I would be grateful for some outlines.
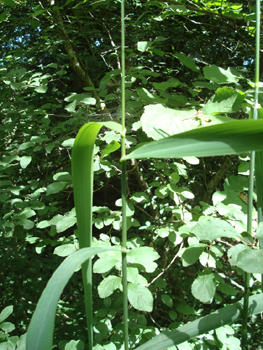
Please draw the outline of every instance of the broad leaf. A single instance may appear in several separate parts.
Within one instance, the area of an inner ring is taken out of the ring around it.
[[[55,254],[59,256],[64,257],[68,256],[75,252],[77,249],[75,245],[73,244],[64,244],[55,248],[54,253]]]
[[[130,264],[138,264],[143,266],[147,272],[151,273],[152,272],[156,269],[157,265],[157,264],[153,261],[158,259],[159,257],[158,253],[152,248],[150,247],[138,247],[140,248],[135,248],[129,251],[128,250],[127,259]]]
[[[99,284],[98,289],[99,296],[102,298],[105,298],[111,295],[114,291],[114,290],[118,289],[122,290],[122,281],[121,277],[111,275],[107,277]]]
[[[178,110],[167,108],[160,104],[155,105],[149,105],[144,108],[144,112],[141,118],[142,126],[143,131],[150,137],[156,140],[161,139],[170,135],[177,134],[189,130],[196,128],[198,124],[195,119],[196,112],[194,109],[188,110]]]
[[[186,248],[182,255],[182,257],[185,261],[186,263],[190,265],[195,263],[198,259],[202,253],[205,249],[206,248],[206,244],[203,244],[199,243],[201,244],[196,244],[189,246],[191,247]]]
[[[136,309],[142,311],[151,312],[153,309],[153,298],[151,292],[145,287],[140,284],[129,283],[128,286],[128,299],[132,306]]]
[[[165,294],[164,294],[160,296],[162,297],[161,298],[164,304],[168,306],[170,308],[174,307],[173,306],[173,300],[169,295]]]
[[[205,219],[198,222],[191,230],[191,232],[195,234],[199,239],[204,240],[214,240],[223,237],[233,238],[241,236],[240,235],[229,223],[221,219],[218,219],[210,217]]]
[[[197,277],[194,281],[192,285],[192,293],[194,297],[204,303],[210,303],[212,300],[215,294],[216,287],[214,279],[214,274],[210,273],[208,274],[203,274]]]
[[[110,143],[102,150],[101,155],[102,159],[105,155],[107,155],[119,149],[120,147],[120,143],[113,140],[111,143]]]
[[[263,251],[262,249],[256,250],[249,247],[246,248],[248,249],[245,249],[238,253],[236,260],[235,265],[240,268],[244,271],[248,273],[256,273],[263,274]]]
[[[11,315],[13,311],[13,305],[11,305],[6,307],[1,311],[0,316],[0,323],[1,323]]]
[[[232,74],[229,68],[227,69],[229,70],[224,70],[224,69],[215,65],[210,65],[212,66],[206,66],[204,69],[204,74],[205,78],[219,84],[233,83],[237,83],[239,79],[240,78],[233,74]]]
[[[96,273],[105,273],[111,270],[117,263],[121,263],[121,253],[111,252],[114,253],[109,256],[104,256],[96,261],[94,264],[93,268],[93,272]]]
[[[46,195],[48,196],[52,194],[55,194],[59,192],[64,190],[65,189],[69,186],[69,183],[67,182],[61,181],[63,182],[59,181],[61,182],[56,182],[48,185],[47,188],[47,190]]]
[[[32,159],[32,157],[30,156],[24,156],[20,158],[20,164],[23,169],[25,169],[30,163]]]
[[[142,41],[137,43],[137,47],[138,51],[143,52],[145,51],[152,46],[153,43],[151,42],[146,41]]]
[[[220,113],[233,113],[237,112],[240,108],[243,101],[245,97],[245,93],[240,91],[237,92],[237,91],[229,87],[222,87],[224,88],[219,88],[216,92],[216,93],[206,104],[202,109],[203,113],[209,115],[215,113],[213,114]]]
[[[187,67],[196,72],[199,72],[199,67],[197,66],[196,65],[194,60],[190,57],[184,55],[180,53],[176,53],[175,56],[176,57],[177,57],[179,61],[180,61]]]

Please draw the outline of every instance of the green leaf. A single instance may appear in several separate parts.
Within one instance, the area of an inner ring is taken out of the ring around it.
[[[156,90],[164,91],[168,89],[169,88],[180,86],[185,84],[179,81],[179,80],[175,78],[171,78],[167,80],[167,81],[159,83],[152,83],[152,84]]]
[[[25,142],[19,146],[19,150],[24,150],[35,145],[36,144],[30,141],[29,142]]]
[[[69,228],[75,225],[77,221],[76,217],[75,216],[65,215],[57,222],[56,227],[57,233],[60,233],[65,231]]]
[[[217,291],[219,291],[227,295],[236,295],[237,293],[237,292],[235,288],[227,284],[221,284],[217,287]]]
[[[8,333],[11,333],[15,328],[14,324],[13,324],[10,322],[4,322],[0,324],[0,327],[1,331]]]
[[[241,91],[237,91],[232,88],[228,87],[222,87],[224,88],[219,88],[216,93],[206,104],[202,109],[203,113],[209,115],[215,113],[233,113],[237,112],[240,108],[243,101],[246,95],[245,93]]]
[[[128,286],[128,299],[131,305],[136,309],[142,311],[151,312],[153,309],[153,298],[151,292],[145,287],[139,284],[129,283]]]
[[[137,43],[137,47],[138,51],[143,52],[145,51],[152,46],[153,43],[148,41],[142,41]]]
[[[1,311],[0,316],[0,324],[5,320],[12,314],[13,310],[13,305],[11,305],[6,307]]]
[[[122,290],[122,281],[121,277],[111,275],[107,277],[99,284],[98,289],[99,296],[102,298],[105,298],[111,295],[114,291],[114,290],[118,289]]]
[[[230,264],[236,266],[237,264],[237,262],[238,254],[244,250],[250,249],[249,248],[249,247],[243,244],[237,244],[229,249],[227,253],[229,260]]]
[[[222,237],[226,237],[231,238],[240,237],[240,234],[227,222],[221,219],[211,218],[213,217],[209,217],[205,219],[198,222],[191,230],[191,232],[195,234],[199,239],[206,240],[214,240]]]
[[[175,57],[187,67],[196,72],[199,72],[199,67],[197,67],[194,60],[190,57],[184,55],[180,53],[176,53],[175,56]]]
[[[257,232],[256,237],[259,238],[263,238],[263,222],[260,222],[256,231]]]
[[[70,113],[71,113],[75,112],[76,104],[76,100],[74,100],[74,101],[65,106],[65,109]]]
[[[12,0],[3,0],[5,6],[14,6],[15,4],[16,3]]]
[[[144,108],[144,112],[141,118],[142,126],[143,131],[150,137],[156,140],[161,139],[170,135],[177,134],[189,130],[196,128],[198,126],[198,122],[195,121],[195,115],[196,113],[194,109],[188,110],[178,110],[167,108],[160,104],[155,105],[149,105]]]
[[[24,229],[29,230],[33,228],[34,226],[34,222],[30,220],[24,219],[20,220],[16,223],[19,225],[23,226]]]
[[[64,350],[82,350],[84,349],[84,345],[83,341],[79,340],[75,341],[76,340],[72,340],[68,342],[65,347]]]
[[[107,155],[119,149],[120,147],[120,146],[119,142],[117,142],[113,140],[114,141],[110,141],[112,142],[110,143],[102,150],[101,155],[102,159],[105,155]]]
[[[260,250],[255,250],[249,247],[246,247],[248,248],[243,250],[239,253],[238,253],[235,265],[240,268],[244,271],[248,273],[256,273],[263,274],[263,250],[259,249]]]
[[[194,281],[191,288],[193,296],[197,299],[204,303],[210,303],[212,300],[215,294],[216,289],[216,285],[214,279],[214,274],[211,273],[198,276]]]
[[[149,196],[143,192],[136,192],[130,197],[130,201],[131,200],[137,203],[145,203],[149,202]]]
[[[201,244],[194,244],[187,248],[185,250],[182,255],[182,257],[188,265],[194,264],[199,258],[202,253],[205,249],[206,248],[206,244]]]
[[[64,147],[67,147],[72,148],[74,144],[75,139],[71,138],[69,139],[68,139],[62,142],[64,143],[60,144]]]
[[[46,93],[48,88],[46,85],[41,85],[43,86],[39,86],[34,89],[36,92],[41,93]]]
[[[224,69],[215,65],[210,65],[212,66],[206,66],[204,69],[204,74],[205,78],[219,84],[233,83],[237,83],[239,79],[240,78],[231,73],[230,69],[228,67],[228,70],[224,70]]]
[[[103,256],[103,258],[98,259],[94,264],[93,268],[93,272],[96,273],[105,273],[111,270],[117,263],[121,264],[121,255],[120,251],[119,254],[115,252],[110,252],[113,253],[109,256]]]
[[[64,244],[55,248],[55,249],[53,253],[59,256],[64,257],[68,256],[75,252],[77,249],[75,245],[73,244]]]
[[[157,103],[163,103],[167,101],[157,95],[152,93],[148,90],[145,88],[137,88],[136,91],[139,97],[140,101],[144,103],[144,104]]]
[[[69,185],[69,184],[70,183],[62,181],[64,182],[56,182],[48,185],[47,188],[46,195],[48,196],[52,194],[55,194],[66,189]]]
[[[182,133],[152,142],[151,142],[136,149],[121,159],[144,158],[180,158],[188,156],[193,156],[200,157],[242,153],[254,150],[263,150],[263,145],[262,141],[263,137],[263,120],[239,120],[237,121],[199,128]]]
[[[20,164],[23,169],[25,169],[30,163],[32,159],[32,157],[30,156],[24,156],[20,158]]]
[[[162,302],[170,308],[173,308],[173,299],[169,296],[166,294],[162,294],[161,296]]]
[[[144,266],[145,270],[150,273],[156,270],[157,264],[153,261],[158,259],[159,255],[153,248],[149,247],[138,247],[128,251],[127,258],[128,263],[133,264],[138,264]]]
[[[70,172],[58,172],[60,173],[56,173],[53,177],[54,182],[55,181],[59,181],[72,183],[72,178],[70,174],[68,173]]]
[[[96,103],[96,99],[92,97],[86,97],[82,99],[81,98],[80,102],[85,104],[86,105],[95,105]]]
[[[242,317],[243,299],[236,303],[222,308],[205,316],[183,325],[172,331],[166,330],[140,346],[135,349],[137,350],[162,350],[177,345],[213,330],[225,325],[235,322]],[[263,293],[249,297],[248,316],[258,314],[263,311]]]
[[[35,311],[32,318],[27,332],[26,345],[26,350],[49,350],[52,348],[55,317],[58,300],[64,288],[76,269],[86,261],[96,254],[110,250],[120,250],[112,247],[96,247],[94,248],[84,248],[77,251],[64,260],[62,264],[57,269],[52,276],[42,294],[39,300]]]
[[[23,210],[23,211],[19,213],[14,215],[14,220],[20,220],[27,219],[31,217],[36,215],[36,212],[30,208],[28,207]]]

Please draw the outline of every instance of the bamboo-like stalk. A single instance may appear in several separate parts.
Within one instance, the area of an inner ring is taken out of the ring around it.
[[[253,120],[258,120],[258,89],[259,85],[260,55],[260,0],[256,0],[256,46],[255,69],[255,93],[253,113]],[[248,205],[247,226],[247,230],[251,235],[252,231],[252,220],[253,200],[254,180],[255,158],[255,151],[252,151],[251,154],[250,165],[249,182]],[[245,289],[244,300],[243,304],[242,325],[242,350],[246,350],[247,346],[247,320],[248,316],[249,294],[249,290],[250,274],[245,273],[244,279]]]
[[[121,155],[123,158],[126,154],[125,135],[125,24],[124,20],[125,12],[125,0],[121,0],[121,68],[122,72],[121,83],[121,106],[122,124],[121,147]],[[125,350],[128,350],[128,295],[127,272],[127,253],[122,251],[122,274],[123,296],[123,307],[124,329],[124,346]],[[122,197],[122,247],[126,249],[127,237],[127,231],[126,208],[126,159],[122,163],[121,189]]]

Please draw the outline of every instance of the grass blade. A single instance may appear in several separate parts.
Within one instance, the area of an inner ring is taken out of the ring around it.
[[[165,331],[140,346],[135,349],[137,350],[163,350],[173,346],[178,345],[186,341],[191,339],[227,324],[234,322],[242,317],[242,312],[243,300],[241,300],[236,303],[232,305],[227,306],[216,311],[206,316],[184,325],[172,331]],[[250,297],[248,307],[248,316],[251,316],[263,312],[263,294],[259,294]]]
[[[175,135],[156,141],[151,142],[136,149],[121,159],[144,158],[178,158],[190,156],[202,157],[209,156],[213,156],[242,153],[244,152],[263,149],[263,120],[241,120],[222,124],[199,128]]]
[[[74,199],[77,219],[79,244],[80,248],[92,247],[92,214],[93,192],[93,151],[96,138],[102,126],[105,126],[121,133],[122,129],[121,125],[115,122],[110,122],[98,123],[92,122],[83,126],[80,130],[75,140],[72,152],[72,174],[74,194]],[[89,343],[89,349],[91,350],[93,346],[93,327],[92,288],[92,269],[91,260],[87,260],[82,266],[82,274],[84,289],[85,310],[87,322]]]
[[[53,346],[53,334],[56,310],[59,298],[64,288],[76,269],[87,260],[94,256],[96,254],[111,250],[115,251],[119,251],[119,249],[114,247],[96,247],[92,248],[84,248],[77,251],[65,259],[62,263],[56,270],[50,279],[40,298],[28,329],[26,341],[26,350],[51,350]]]

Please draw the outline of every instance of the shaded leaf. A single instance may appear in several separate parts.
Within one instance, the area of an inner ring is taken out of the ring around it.
[[[202,253],[205,249],[206,248],[206,244],[203,244],[199,243],[201,244],[196,244],[189,246],[191,247],[186,248],[182,255],[182,257],[186,262],[186,263],[190,265],[195,263],[198,259]]]
[[[176,53],[175,56],[176,57],[177,57],[180,62],[181,62],[187,67],[196,72],[199,72],[199,68],[200,67],[196,66],[195,62],[191,57],[187,56],[184,55],[180,53]]]
[[[52,194],[55,194],[59,192],[64,190],[65,189],[69,186],[69,183],[67,182],[54,182],[56,183],[49,184],[47,187],[46,195],[48,196]]]
[[[6,307],[1,311],[0,316],[0,323],[1,323],[11,315],[13,311],[13,305],[11,305]]]

